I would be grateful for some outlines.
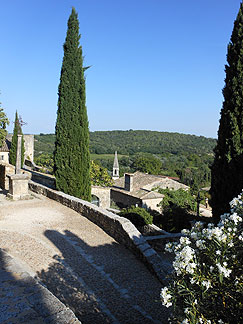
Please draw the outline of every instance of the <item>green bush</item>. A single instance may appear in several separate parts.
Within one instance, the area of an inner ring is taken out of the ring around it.
[[[142,226],[153,223],[153,216],[143,208],[132,206],[132,207],[125,209],[122,210],[119,214],[119,215],[128,219],[136,226]]]

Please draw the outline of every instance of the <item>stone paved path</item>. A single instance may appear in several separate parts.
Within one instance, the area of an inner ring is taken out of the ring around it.
[[[163,308],[159,300],[161,284],[134,255],[94,224],[74,211],[64,206],[46,198],[39,196],[32,200],[26,201],[11,202],[0,198],[0,246],[22,263],[26,270],[33,275],[37,276],[55,296],[68,307],[72,309],[75,314],[83,324],[88,323],[167,323],[167,309]]]
[[[5,324],[18,324],[22,323],[35,324],[79,324],[80,322],[75,316],[73,312],[69,309],[44,287],[27,273],[20,264],[4,251],[0,250],[0,323]]]

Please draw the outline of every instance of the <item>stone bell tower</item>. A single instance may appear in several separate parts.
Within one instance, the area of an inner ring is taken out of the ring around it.
[[[119,166],[118,162],[117,151],[115,151],[115,155],[113,167],[113,172],[112,179],[115,180],[119,178]]]

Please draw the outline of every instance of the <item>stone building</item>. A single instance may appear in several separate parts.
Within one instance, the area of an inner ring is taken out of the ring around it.
[[[180,189],[187,190],[190,188],[185,185],[180,183],[174,179],[170,177],[163,176],[157,175],[151,175],[142,173],[138,171],[132,174],[127,173],[122,177],[116,180],[115,181],[114,185],[111,189],[111,198],[120,208],[129,207],[135,205],[149,209],[160,211],[159,203],[163,200],[164,195],[159,193],[155,190],[151,190],[157,188],[165,189],[167,188],[176,190]]]
[[[24,159],[27,159],[33,162],[34,158],[34,135],[28,134],[24,134],[24,142],[25,152]],[[10,142],[10,147],[11,145],[11,143],[13,134],[8,134],[6,138],[7,141]]]
[[[92,203],[104,209],[106,209],[110,208],[110,187],[93,186],[93,184],[91,187]]]
[[[11,144],[9,140],[7,138],[3,143],[2,147],[0,147],[0,162],[10,163],[9,162],[9,152]]]

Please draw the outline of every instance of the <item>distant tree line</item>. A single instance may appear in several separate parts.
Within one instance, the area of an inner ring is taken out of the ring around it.
[[[114,154],[115,150],[120,154],[127,155],[131,155],[142,152],[144,153],[159,154],[170,154],[179,155],[188,153],[203,154],[209,154],[213,155],[213,150],[216,145],[216,140],[212,138],[208,138],[201,136],[191,135],[176,133],[162,132],[139,130],[130,130],[128,131],[102,131],[90,132],[90,153],[103,154]],[[35,154],[39,155],[39,152],[51,153],[54,151],[55,135],[53,134],[45,134],[41,133],[40,135],[35,135],[36,142],[35,143]]]
[[[134,154],[140,152],[156,154],[159,153],[164,153],[181,154],[185,152],[192,153],[212,153],[213,150],[216,144],[216,140],[211,138],[205,138],[207,137],[175,133],[140,130],[134,130],[122,131],[116,130],[118,131],[96,131],[90,133],[90,153],[103,154],[113,153],[117,150],[121,154]]]

